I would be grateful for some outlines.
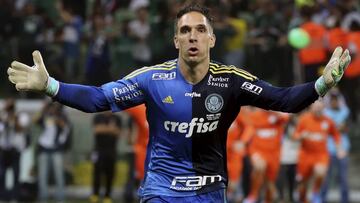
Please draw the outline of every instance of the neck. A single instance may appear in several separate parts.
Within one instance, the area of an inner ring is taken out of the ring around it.
[[[186,81],[187,81],[191,84],[196,84],[202,80],[204,78],[208,71],[210,62],[208,58],[200,62],[201,63],[192,64],[185,61],[179,57],[179,66],[181,74],[182,74]]]

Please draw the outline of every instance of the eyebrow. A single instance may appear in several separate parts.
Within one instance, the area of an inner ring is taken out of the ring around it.
[[[198,28],[206,28],[208,27],[204,24],[198,24],[194,26],[186,25],[184,25],[179,28],[180,30],[185,28],[189,28],[193,27]]]

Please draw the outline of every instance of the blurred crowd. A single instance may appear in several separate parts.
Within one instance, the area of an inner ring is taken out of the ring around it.
[[[216,46],[211,52],[211,59],[242,68],[275,85],[285,86],[317,79],[334,48],[339,45],[349,49],[352,57],[352,62],[339,86],[339,90],[332,93],[322,101],[325,109],[321,114],[326,114],[335,124],[341,135],[342,155],[338,155],[334,142],[330,137],[328,143],[329,157],[324,159],[327,167],[314,172],[318,182],[314,184],[316,194],[325,200],[329,184],[327,176],[340,178],[338,182],[341,186],[342,202],[348,202],[347,172],[349,143],[347,135],[348,129],[348,121],[357,122],[360,102],[360,2],[355,0],[198,0],[197,4],[204,4],[210,7],[215,20],[214,27],[216,38]],[[163,62],[177,57],[177,52],[173,44],[174,27],[173,21],[179,8],[192,1],[168,0],[58,0],[0,0],[0,67],[4,73],[13,59],[33,65],[31,53],[36,49],[41,51],[50,75],[61,81],[68,82],[76,82],[98,86],[106,82],[118,79],[141,67]],[[43,109],[33,118],[25,113],[15,111],[15,99],[7,99],[0,115],[0,199],[16,199],[22,191],[24,197],[34,195],[40,200],[46,202],[48,198],[49,170],[55,170],[51,179],[57,186],[55,199],[60,202],[65,200],[64,152],[71,147],[71,135],[73,127],[61,105],[46,102]],[[268,165],[266,156],[257,158],[256,151],[259,147],[251,145],[251,140],[258,139],[257,144],[274,131],[265,131],[256,138],[256,132],[244,132],[238,121],[234,137],[229,137],[229,151],[235,153],[228,155],[233,162],[229,163],[230,177],[228,198],[235,202],[244,197],[251,199],[268,197],[260,194],[259,189],[264,179],[268,178],[270,195],[274,191],[278,191],[278,198],[293,200],[296,180],[301,182],[301,178],[296,179],[299,148],[303,145],[292,139],[298,125],[298,116],[266,115],[254,113],[261,110],[245,109],[243,114],[265,118],[264,125],[278,124],[276,129],[283,138],[276,137],[273,151],[269,154],[279,153],[278,162]],[[95,137],[94,151],[90,159],[94,162],[93,188],[90,200],[96,203],[100,196],[100,176],[106,175],[104,199],[111,203],[111,187],[115,174],[114,170],[116,159],[115,150],[118,136],[124,134],[123,130],[130,129],[132,137],[128,142],[133,146],[128,158],[130,169],[128,175],[118,174],[129,178],[124,191],[124,199],[129,203],[135,198],[134,191],[143,177],[146,146],[147,125],[142,107],[138,110],[129,110],[128,113],[132,119],[131,125],[114,116],[105,113],[95,117],[92,125]],[[22,152],[32,144],[36,147],[36,167],[32,172],[36,174],[37,190],[19,183],[19,161]],[[311,41],[307,47],[297,50],[289,44],[287,38],[288,32],[295,27],[300,27],[309,33]],[[16,91],[6,79],[4,74],[0,74],[0,97],[12,97]],[[8,168],[13,169],[14,179],[12,188],[9,192],[5,184],[5,174]],[[29,135],[29,125],[36,125],[41,129],[37,135]],[[24,93],[20,97],[27,98],[40,97],[36,94]],[[276,169],[263,175],[267,167]],[[297,135],[303,140],[311,135]],[[332,174],[337,166],[339,175]],[[281,171],[278,178],[276,167]],[[284,192],[284,188],[289,188],[288,194]],[[280,155],[280,142],[283,151]],[[255,177],[252,181],[247,177]],[[232,163],[244,163],[239,165]]]
[[[77,1],[63,0],[59,1],[33,0],[0,0],[0,21],[3,26],[0,28],[1,58],[0,66],[5,71],[13,59],[29,64],[33,64],[31,54],[34,49],[39,49],[43,55],[50,74],[61,81],[68,82],[76,82],[98,86],[108,81],[120,79],[135,69],[169,60],[177,57],[177,52],[173,44],[174,28],[173,24],[176,13],[184,4],[194,2],[189,0],[81,0]],[[360,23],[359,0],[275,0],[202,0],[195,2],[210,7],[214,20],[214,31],[217,38],[215,47],[211,52],[211,59],[242,68],[275,85],[286,86],[312,80],[318,77],[335,46],[340,45],[350,50],[353,61],[340,86],[352,111],[352,117],[355,121],[360,99],[359,93],[353,89],[359,87],[360,64],[360,46],[359,37]],[[299,26],[309,33],[311,42],[308,46],[299,50],[290,46],[287,39],[288,31]],[[16,90],[2,79],[3,92],[11,95]],[[23,94],[22,97],[36,97],[37,95]],[[2,73],[0,77],[6,77]]]

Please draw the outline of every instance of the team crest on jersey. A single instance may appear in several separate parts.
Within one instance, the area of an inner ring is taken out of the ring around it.
[[[152,80],[171,80],[176,78],[176,72],[172,72],[170,73],[154,73],[152,76]]]
[[[224,100],[223,99],[219,94],[214,93],[207,96],[207,98],[205,100],[205,106],[208,111],[212,113],[216,113],[219,112],[222,108],[224,104]]]

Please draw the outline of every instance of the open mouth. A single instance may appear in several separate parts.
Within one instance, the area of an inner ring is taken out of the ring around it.
[[[198,54],[198,49],[196,47],[192,47],[188,49],[188,52],[190,56],[194,56]]]

